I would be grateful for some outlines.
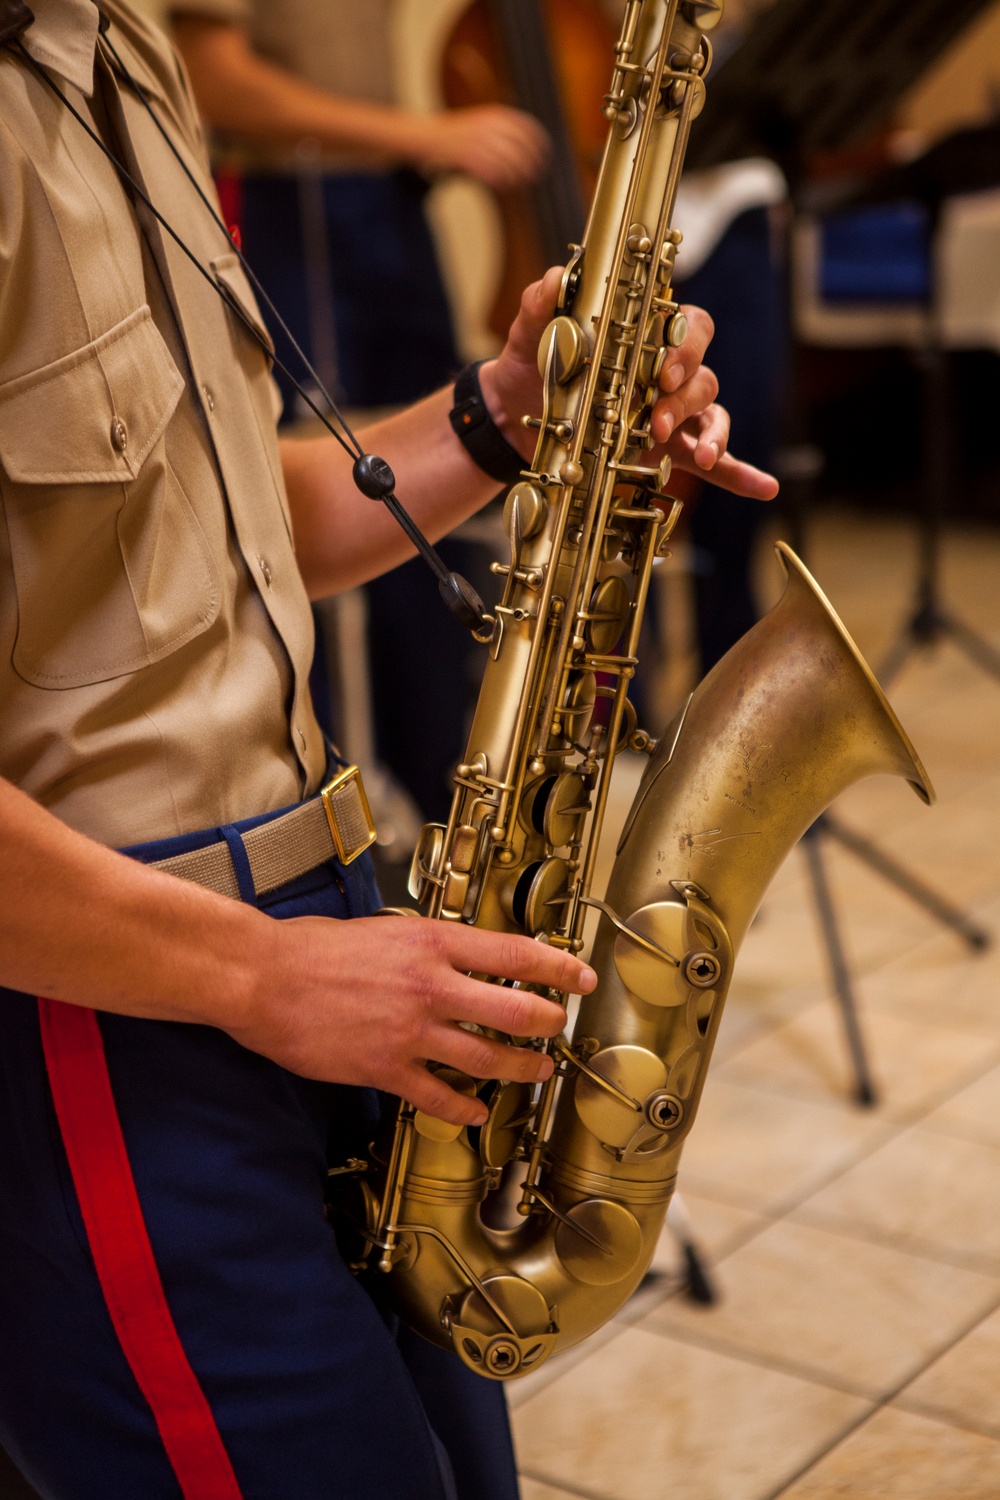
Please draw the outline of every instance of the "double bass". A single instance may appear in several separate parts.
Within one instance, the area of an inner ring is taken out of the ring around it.
[[[497,195],[503,238],[503,274],[489,324],[502,337],[516,313],[521,290],[550,266],[565,261],[568,247],[582,238],[587,204],[593,193],[604,143],[604,121],[600,107],[607,84],[607,60],[614,43],[611,25],[595,0],[475,0],[459,18],[447,41],[442,58],[442,90],[444,101],[453,109],[498,102],[513,105],[535,116],[544,125],[552,145],[548,170],[532,188]]]
[[[427,204],[453,306],[459,343],[465,358],[480,357],[498,349],[516,312],[522,289],[551,265],[566,261],[567,246],[580,239],[603,148],[602,105],[614,35],[603,0],[397,0],[393,20],[398,102],[419,111],[504,103],[534,114],[546,128],[553,146],[548,171],[532,189],[496,194],[470,179],[450,178],[435,184]]]

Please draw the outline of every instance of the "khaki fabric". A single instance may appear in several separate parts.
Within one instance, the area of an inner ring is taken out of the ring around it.
[[[385,103],[393,102],[390,40],[392,0],[169,0],[168,9],[174,14],[199,15],[246,24],[255,50],[293,74],[333,93]]]
[[[144,209],[135,211],[110,163],[24,61],[7,51],[0,58],[0,771],[73,826],[110,845],[130,844],[270,811],[316,789],[326,757],[307,691],[313,644],[311,616],[294,556],[275,431],[274,394],[266,357],[215,292]],[[61,77],[66,95],[120,151],[130,171],[211,272],[259,325],[260,315],[243,272],[130,87],[116,78],[98,46],[93,97],[88,99],[87,28],[95,57],[92,0],[43,0],[25,43]],[[204,149],[183,75],[165,40],[116,0],[105,0],[114,43],[151,99],[179,151],[210,193]]]

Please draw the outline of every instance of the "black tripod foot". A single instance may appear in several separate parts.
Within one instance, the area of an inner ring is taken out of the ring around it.
[[[878,1102],[878,1097],[869,1079],[865,1079],[858,1082],[854,1096],[856,1103],[862,1108],[874,1108]]]
[[[819,818],[804,835],[800,846],[805,857],[829,968],[831,981],[840,1013],[854,1078],[853,1097],[860,1107],[871,1108],[877,1104],[878,1096],[872,1077],[867,1051],[859,1020],[852,979],[840,935],[839,926],[825,867],[821,842],[823,833],[830,830],[825,818]]]
[[[685,1294],[689,1300],[699,1305],[710,1306],[717,1304],[718,1295],[714,1284],[696,1246],[688,1240],[682,1245],[684,1269],[685,1273],[683,1287]]]

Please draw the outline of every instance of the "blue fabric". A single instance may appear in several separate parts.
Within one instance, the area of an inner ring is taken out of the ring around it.
[[[247,852],[240,832],[232,824],[220,828],[219,832],[227,844],[237,881],[241,901],[253,905],[257,904],[255,884]]]
[[[831,303],[872,303],[927,302],[931,292],[931,230],[928,210],[920,203],[901,202],[854,209],[823,221],[821,236],[820,296]]]
[[[756,207],[737,217],[702,268],[678,284],[681,301],[703,306],[715,320],[716,331],[706,359],[721,383],[719,399],[732,416],[730,450],[738,457],[766,470],[772,469],[787,358],[787,322],[783,273],[772,250],[772,235],[768,210]],[[702,672],[707,672],[758,619],[751,574],[755,545],[769,508],[706,483],[690,514],[690,533],[694,554],[695,624]]]
[[[341,1260],[322,1205],[328,1160],[365,1150],[379,1105],[371,1090],[317,1084],[291,1074],[211,1028],[101,1014],[100,1021],[115,1098],[151,1242],[182,1343],[211,1405],[246,1500],[455,1500],[516,1500],[517,1486],[502,1389],[469,1373],[459,1360],[397,1330]],[[177,1500],[179,1491],[151,1418],[117,1343],[95,1274],[50,1099],[33,997],[0,991],[0,1141],[0,1442],[46,1500]],[[332,862],[259,900],[270,916],[343,918],[372,912],[380,901],[370,862],[365,856],[345,869]],[[147,863],[220,839],[219,829],[130,850]]]
[[[340,396],[349,406],[375,406],[413,401],[443,384],[458,368],[449,308],[423,206],[427,185],[415,172],[329,174],[320,178],[326,246],[331,273]],[[291,175],[248,174],[243,181],[242,237],[247,258],[304,350],[314,357],[308,294],[299,179]],[[300,379],[306,378],[284,335],[274,329],[277,351]],[[274,371],[286,402],[286,418],[293,414],[291,388],[281,371]]]

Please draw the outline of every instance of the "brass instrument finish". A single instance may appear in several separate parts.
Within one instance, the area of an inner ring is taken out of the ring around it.
[[[556,1348],[576,1343],[616,1313],[644,1276],[656,1245],[704,1081],[738,946],[772,876],[792,846],[833,797],[858,778],[882,771],[902,775],[929,801],[931,790],[918,758],[845,630],[800,561],[781,545],[788,583],[780,602],[701,683],[678,722],[657,743],[638,729],[627,696],[654,559],[662,553],[680,510],[665,494],[670,461],[652,462],[649,421],[658,374],[687,331],[671,283],[679,236],[669,224],[689,128],[703,103],[719,0],[628,0],[605,108],[610,132],[586,234],[565,268],[559,309],[539,348],[545,400],[533,462],[505,501],[508,554],[493,570],[504,578],[479,700],[447,827],[428,826],[415,856],[410,891],[433,918],[520,933],[578,953],[589,909],[600,912],[593,957],[599,987],[581,1002],[573,1039],[541,1043],[557,1064],[553,1078],[538,1088],[448,1076],[448,1083],[485,1099],[491,1113],[481,1130],[450,1127],[402,1104],[361,1172],[341,1176],[363,1244],[359,1259],[386,1271],[390,1299],[404,1321],[484,1375],[502,1380],[535,1368]],[[602,901],[590,894],[615,755],[625,746],[652,753]],[[488,1228],[479,1205],[512,1159],[526,1163],[518,1226]]]

